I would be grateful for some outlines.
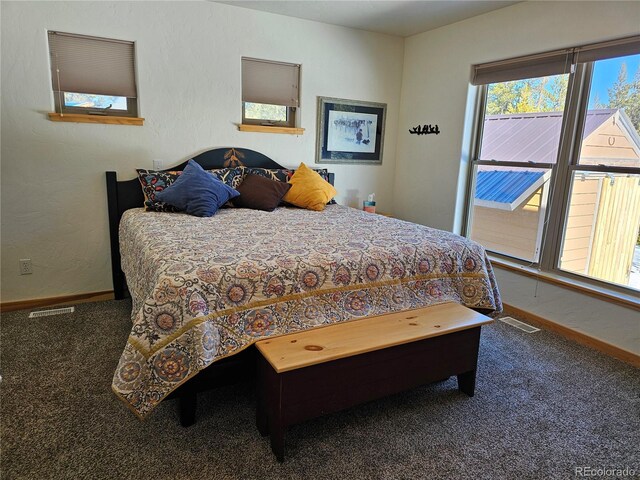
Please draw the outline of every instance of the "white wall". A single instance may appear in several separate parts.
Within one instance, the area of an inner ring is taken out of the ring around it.
[[[116,170],[121,178],[133,178],[136,168],[152,168],[152,159],[162,159],[166,168],[206,149],[231,145],[258,150],[285,166],[315,163],[316,96],[326,96],[388,103],[383,166],[330,166],[335,173],[339,202],[357,205],[371,192],[376,192],[380,210],[393,211],[393,183],[403,56],[403,39],[206,2],[1,2],[2,103],[1,126],[2,302],[108,290],[112,289],[104,171]],[[144,127],[49,122],[45,113],[53,111],[46,30],[55,30],[136,41],[140,115],[146,118]],[[241,120],[240,56],[248,56],[302,64],[301,99],[301,125],[307,131],[301,136],[238,132],[235,124]],[[19,258],[32,258],[34,275],[18,276]]]
[[[405,55],[398,141],[396,181],[394,193],[394,213],[401,218],[447,230],[461,231],[464,200],[464,186],[466,182],[475,92],[469,86],[471,68],[473,64],[593,42],[640,33],[640,2],[525,2],[408,38],[405,42]],[[637,311],[614,305],[552,285],[539,282],[537,290],[535,280],[496,268],[503,298],[505,302],[636,353],[640,353],[640,324]],[[439,124],[440,135],[417,136],[407,134],[410,127],[424,123]]]

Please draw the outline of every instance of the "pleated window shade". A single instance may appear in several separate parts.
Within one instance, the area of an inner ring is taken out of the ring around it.
[[[267,61],[248,58],[242,58],[242,98],[243,102],[279,105],[290,107],[299,107],[299,87],[300,65]]]
[[[48,33],[51,61],[53,91],[69,92],[137,98],[135,75],[135,58],[133,42],[124,41],[70,34],[50,31]]]
[[[475,85],[479,85],[519,80],[561,74],[570,73],[572,65],[583,63],[636,54],[640,53],[640,36],[633,36],[615,40],[548,52],[505,60],[474,65],[471,83]]]
[[[640,35],[615,40],[587,45],[576,48],[576,62],[583,63],[630,55],[640,54]]]
[[[471,83],[474,85],[478,85],[511,81],[569,73],[573,62],[573,51],[569,49],[528,56],[507,60],[487,63],[473,66],[473,77]]]

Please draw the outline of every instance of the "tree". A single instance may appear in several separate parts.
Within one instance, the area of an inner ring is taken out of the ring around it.
[[[568,75],[558,75],[558,76],[529,79],[491,84],[488,89],[487,100],[487,114],[493,115],[498,114],[504,114],[559,111],[563,110],[566,96],[568,81]]]
[[[513,109],[508,113],[525,113],[534,112],[538,111],[535,104],[537,102],[535,99],[536,95],[539,99],[541,97],[535,93],[534,88],[533,89],[531,82],[525,82],[520,92],[519,100]]]
[[[550,81],[542,93],[545,99],[545,111],[563,111],[567,92],[569,76],[567,75],[558,75],[550,78]]]
[[[284,106],[268,104],[245,102],[245,118],[269,121],[287,121],[287,108]]]
[[[630,83],[627,79],[627,68],[626,63],[622,63],[616,81],[608,90],[609,100],[607,106],[609,108],[618,108],[623,110],[629,117],[636,131],[640,131],[640,66],[637,70],[633,80]]]
[[[602,102],[597,91],[593,100],[592,104],[590,104],[590,107],[594,109],[601,109],[608,108]]]
[[[497,83],[489,85],[487,96],[487,114],[493,115],[509,113],[516,107],[520,99],[520,92],[524,85],[522,82],[506,82],[502,83]]]

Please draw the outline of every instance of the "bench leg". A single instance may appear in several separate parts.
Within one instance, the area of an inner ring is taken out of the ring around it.
[[[283,422],[282,409],[283,400],[282,395],[283,390],[282,386],[283,380],[282,375],[277,374],[263,356],[259,354],[258,360],[257,396],[256,423],[258,429],[262,436],[270,435],[270,440],[271,448],[277,459],[280,463],[284,461],[284,440],[285,426]]]
[[[476,374],[476,370],[472,370],[458,375],[457,376],[459,391],[460,391],[466,394],[471,397],[474,397]]]
[[[269,434],[269,424],[267,410],[263,396],[258,391],[258,395],[256,409],[256,425],[259,432],[263,438]]]
[[[191,390],[187,390],[181,394],[178,400],[178,406],[179,410],[180,422],[183,427],[189,427],[195,423],[197,404],[197,392]]]
[[[269,383],[271,388],[264,404],[268,423],[268,429],[270,436],[270,441],[272,450],[279,462],[284,462],[285,443],[284,439],[285,431],[285,426],[283,422],[283,414],[282,405],[287,403],[283,397],[283,379],[284,375],[275,375],[275,371],[271,369],[269,373],[274,376]]]
[[[267,398],[268,394],[266,380],[270,373],[269,370],[269,366],[261,355],[258,355],[257,359],[256,392],[256,425],[259,432],[263,438],[269,434],[269,427]]]
[[[270,438],[271,448],[276,457],[279,462],[284,462],[284,427],[280,424],[276,424],[270,420],[269,425]]]

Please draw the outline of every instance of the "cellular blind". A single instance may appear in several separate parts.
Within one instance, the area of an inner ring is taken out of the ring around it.
[[[48,31],[51,62],[53,91],[71,92],[118,96],[133,98],[137,98],[137,92],[135,78],[135,58],[133,42]]]
[[[627,56],[631,55],[640,54],[640,35],[638,35],[600,43],[587,45],[576,48],[576,62],[590,62],[623,56]]]
[[[473,66],[473,75],[471,83],[475,85],[503,82],[568,73],[569,73],[573,62],[573,49],[567,49],[522,57],[502,61],[490,62]]]
[[[286,63],[274,62],[242,57],[242,98],[243,102],[279,105],[296,108],[299,104],[299,87],[300,65]]]
[[[479,85],[561,74],[570,73],[572,66],[578,63],[591,62],[611,58],[636,54],[640,53],[640,36],[636,35],[619,39],[563,49],[499,61],[484,63],[473,66],[471,84]]]

